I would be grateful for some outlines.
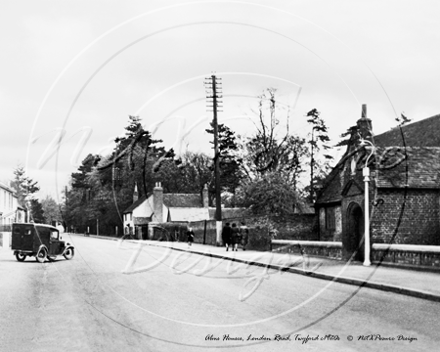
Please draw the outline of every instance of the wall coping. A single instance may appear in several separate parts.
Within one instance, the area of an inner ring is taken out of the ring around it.
[[[440,253],[440,246],[428,245],[421,245],[399,244],[392,244],[375,243],[371,246],[375,250],[388,250],[404,252],[416,252],[421,253],[419,252],[428,253]]]
[[[403,252],[428,253],[440,253],[440,246],[430,245],[422,245],[400,244],[396,244],[372,243],[372,249],[377,250],[387,250]],[[286,245],[298,245],[306,247],[309,246],[319,247],[323,247],[342,248],[342,242],[330,241],[312,241],[290,240],[278,240],[274,239],[271,244]]]
[[[289,245],[298,245],[306,247],[308,246],[323,247],[342,248],[342,242],[328,241],[312,241],[292,240],[272,240],[272,244]]]

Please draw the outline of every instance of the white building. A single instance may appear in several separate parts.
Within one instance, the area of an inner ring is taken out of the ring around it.
[[[13,189],[0,182],[0,225],[8,225],[14,222],[26,222],[26,209],[19,205],[17,197]]]
[[[134,203],[123,212],[124,231],[125,235],[129,233],[134,235],[138,238],[145,236],[149,223],[164,223],[168,222],[185,223],[189,223],[192,221],[210,220],[208,204],[208,190],[205,186],[202,197],[200,194],[164,194],[160,183],[157,183],[152,194],[148,197],[144,196],[138,199],[137,194],[137,187],[135,187],[134,198]]]

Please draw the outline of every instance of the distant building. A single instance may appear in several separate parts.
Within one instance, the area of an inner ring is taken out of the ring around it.
[[[372,132],[372,122],[366,115],[366,106],[362,118],[357,121],[358,132],[362,138],[371,142],[376,148],[370,159],[369,166],[371,173],[369,191],[369,211],[371,215],[371,243],[387,243],[433,245],[440,245],[440,114],[435,116],[394,129],[376,136]],[[318,195],[315,205],[319,218],[320,239],[328,241],[342,241],[344,253],[347,257],[354,253],[362,242],[364,231],[364,189],[365,185],[362,170],[368,156],[372,151],[360,146],[359,139],[352,135],[347,151],[325,180],[324,185]],[[362,246],[357,259],[363,260],[363,251]]]
[[[25,208],[18,204],[18,200],[13,189],[9,187],[2,183],[0,183],[0,225],[6,225],[11,224],[14,222],[26,222],[27,213]]]
[[[134,198],[134,203],[123,212],[124,230],[124,234],[131,234],[138,238],[147,238],[149,224],[173,223],[180,224],[189,224],[192,222],[196,222],[215,219],[215,208],[209,207],[208,190],[206,185],[203,190],[202,195],[193,193],[189,194],[177,193],[163,193],[163,189],[159,181],[155,186],[151,195],[147,197],[138,198],[137,189],[135,185]],[[222,208],[222,218],[226,219],[243,216],[247,214],[245,209],[239,208]]]
[[[134,203],[123,212],[124,230],[125,235],[129,233],[134,235],[138,238],[145,238],[149,223],[163,223],[168,222],[187,223],[194,221],[209,220],[208,195],[208,191],[206,187],[203,191],[203,196],[196,194],[164,194],[160,183],[156,183],[152,194],[148,197],[137,198],[137,187],[135,187],[134,198]]]

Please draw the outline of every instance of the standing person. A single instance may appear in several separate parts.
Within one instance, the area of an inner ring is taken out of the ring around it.
[[[249,229],[248,228],[245,224],[244,222],[241,223],[240,232],[242,240],[243,251],[247,250],[246,249],[246,246],[248,242],[249,233]]]
[[[226,251],[228,251],[229,247],[231,244],[232,233],[230,225],[230,223],[226,223],[222,230],[222,239],[223,243],[226,247]]]
[[[240,241],[240,237],[239,230],[236,224],[234,222],[232,225],[232,230],[231,228],[232,234],[232,238],[233,250],[237,251],[238,249],[238,245]]]
[[[191,227],[188,227],[187,232],[187,237],[188,245],[188,249],[191,246],[194,241],[194,233]]]

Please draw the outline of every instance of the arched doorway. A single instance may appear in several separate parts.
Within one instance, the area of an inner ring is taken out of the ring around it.
[[[364,234],[364,218],[363,211],[359,204],[352,202],[347,209],[347,224],[344,239],[343,245],[345,250],[345,254],[347,258],[351,257],[355,253],[354,259],[359,261],[363,261],[364,257],[364,246],[362,241]]]

